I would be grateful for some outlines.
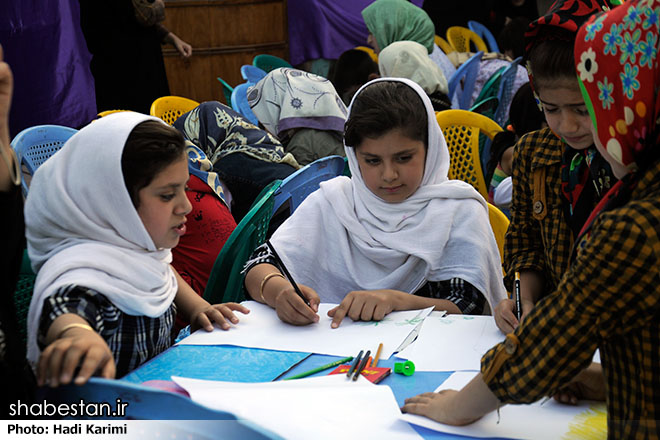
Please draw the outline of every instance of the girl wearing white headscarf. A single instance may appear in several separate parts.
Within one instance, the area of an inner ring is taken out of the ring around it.
[[[97,120],[73,136],[62,149],[42,165],[34,175],[25,209],[28,252],[37,277],[28,317],[28,359],[34,366],[38,361],[37,376],[39,384],[49,383],[54,386],[71,382],[76,367],[81,366],[74,383],[82,384],[97,370],[104,377],[123,375],[170,346],[173,342],[172,327],[177,307],[197,326],[212,330],[211,320],[228,329],[226,319],[236,322],[231,310],[247,311],[242,307],[232,304],[211,306],[194,292],[171,267],[171,249],[185,232],[185,215],[191,211],[185,193],[188,167],[182,135],[159,119],[131,112],[122,112]]]
[[[347,111],[345,106],[329,79],[299,70],[290,68],[279,68],[270,72],[248,91],[248,100],[250,107],[262,126],[281,141],[287,152],[292,154],[300,165],[305,165],[323,157],[331,155],[344,155],[342,137]]]
[[[474,188],[465,182],[448,180],[449,153],[429,99],[421,87],[407,79],[382,78],[368,83],[358,91],[352,102],[345,135],[346,153],[353,178],[339,177],[322,183],[320,189],[310,195],[272,237],[271,242],[311,306],[306,305],[284,278],[267,248],[262,246],[247,265],[245,285],[252,298],[274,307],[282,320],[299,325],[316,322],[319,302],[341,304],[330,312],[336,327],[346,314],[355,320],[379,320],[392,310],[407,310],[433,306],[456,313],[487,313],[505,296],[498,250],[489,222],[486,203]]]
[[[390,44],[380,52],[378,61],[381,77],[397,77],[410,79],[419,85],[429,97],[435,111],[441,111],[451,108],[451,103],[448,96],[448,82],[443,72],[430,58],[425,47],[415,41],[398,41]]]

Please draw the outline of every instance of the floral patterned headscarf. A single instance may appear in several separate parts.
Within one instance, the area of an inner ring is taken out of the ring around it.
[[[640,164],[638,159],[646,148],[656,146],[660,101],[658,97],[659,76],[658,55],[660,16],[660,1],[646,1],[630,1],[623,6],[591,19],[578,33],[575,49],[575,59],[584,99],[601,141],[609,154],[618,162],[633,172]]]
[[[613,208],[627,202],[642,170],[654,164],[658,153],[660,102],[658,98],[659,76],[658,56],[660,25],[660,0],[640,0],[627,2],[607,13],[594,17],[582,27],[578,33],[575,45],[575,58],[581,91],[599,139],[611,157],[631,172],[615,185],[597,206],[585,225],[583,235],[599,212]]]

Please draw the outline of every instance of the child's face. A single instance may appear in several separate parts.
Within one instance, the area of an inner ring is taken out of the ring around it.
[[[367,44],[372,47],[375,53],[378,54],[380,51],[380,49],[377,42],[375,37],[370,33],[367,39]]]
[[[398,129],[394,129],[375,139],[365,138],[356,149],[356,154],[361,174],[366,185],[372,193],[387,202],[394,203],[403,201],[415,192],[421,183],[424,173],[426,153],[424,143],[420,141],[409,138]]]
[[[185,234],[186,230],[185,224],[186,220],[185,215],[191,211],[192,207],[186,195],[185,190],[189,177],[187,159],[183,154],[180,159],[173,163],[156,175],[150,184],[139,191],[139,206],[137,210],[139,216],[157,248],[172,248],[177,245],[181,236]]]
[[[550,129],[559,136],[573,148],[579,150],[587,148],[593,144],[593,137],[591,131],[592,124],[576,79],[568,79],[540,86],[537,94],[542,104],[546,120]]]

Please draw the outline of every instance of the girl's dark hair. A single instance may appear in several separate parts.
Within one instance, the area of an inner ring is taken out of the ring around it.
[[[358,96],[354,99],[349,117],[346,123],[344,136],[346,146],[358,147],[365,138],[375,139],[395,129],[400,129],[404,135],[411,139],[423,142],[425,149],[428,145],[428,116],[424,103],[418,94],[405,83],[392,81],[380,81],[370,85],[361,91]]]
[[[139,191],[150,184],[156,175],[176,161],[181,159],[185,150],[185,143],[182,134],[174,128],[157,121],[146,121],[137,125],[129,135],[122,154],[121,163],[124,182],[135,208],[139,208]]]
[[[574,59],[574,42],[575,34],[567,32],[563,33],[556,31],[552,38],[549,37],[542,40],[531,48],[528,54],[529,61],[533,79],[533,87],[537,92],[543,85],[556,81],[560,81],[566,78],[572,79],[576,78],[576,71]]]
[[[370,75],[379,73],[378,66],[366,52],[356,49],[351,49],[342,53],[334,65],[332,71],[329,75],[329,79],[333,84],[338,94],[342,99],[347,106],[357,89],[369,81]]]
[[[541,129],[545,120],[545,115],[539,108],[534,97],[529,81],[520,87],[512,99],[509,112],[509,119],[517,137],[522,137],[524,134]]]
[[[507,50],[511,50],[514,59],[525,54],[525,41],[524,36],[527,29],[529,27],[530,19],[526,17],[519,16],[511,19],[502,29],[498,35],[496,41],[501,53],[505,53]]]

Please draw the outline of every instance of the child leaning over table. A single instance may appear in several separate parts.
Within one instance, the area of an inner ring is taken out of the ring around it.
[[[381,78],[368,83],[357,92],[350,107],[345,133],[345,147],[352,178],[341,176],[322,183],[319,190],[311,194],[272,236],[271,242],[312,307],[308,307],[284,278],[267,246],[258,248],[246,266],[245,285],[252,299],[272,306],[283,321],[299,325],[316,322],[319,302],[340,304],[329,312],[335,328],[346,315],[355,320],[380,320],[391,311],[418,309],[431,306],[451,313],[486,314],[505,296],[498,249],[489,223],[486,202],[473,187],[466,183],[448,179],[449,153],[427,93],[413,81],[400,78]]]
[[[402,410],[427,416],[443,423],[458,425],[468,424],[506,403],[529,403],[554,394],[561,402],[572,403],[578,398],[607,400],[608,439],[657,439],[660,429],[660,290],[658,286],[660,255],[660,70],[658,65],[660,0],[627,2],[602,15],[593,18],[579,29],[575,43],[575,62],[585,103],[589,111],[596,146],[620,181],[606,194],[590,215],[577,238],[576,257],[554,293],[542,299],[515,331],[482,358],[481,373],[460,391],[447,390],[440,393],[426,393],[407,400]],[[635,57],[625,57],[611,51],[614,40],[637,41],[629,48]],[[602,364],[590,364],[596,347],[600,349]]]
[[[71,382],[80,385],[96,372],[104,377],[122,376],[167,348],[173,343],[172,325],[178,308],[189,318],[192,326],[213,330],[213,321],[225,330],[238,321],[232,311],[248,312],[247,308],[234,303],[211,305],[197,295],[170,266],[171,250],[185,232],[186,216],[192,208],[184,192],[189,176],[183,138],[178,131],[156,118],[132,112],[121,112],[97,120],[73,136],[60,151],[43,164],[34,175],[25,211],[29,255],[37,276],[28,318],[28,358],[37,368],[38,384],[54,386]]]

